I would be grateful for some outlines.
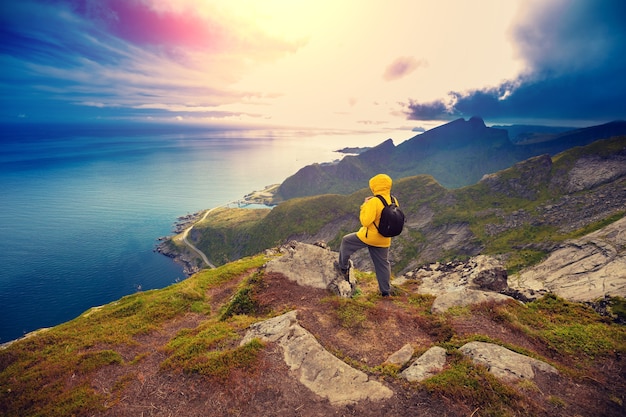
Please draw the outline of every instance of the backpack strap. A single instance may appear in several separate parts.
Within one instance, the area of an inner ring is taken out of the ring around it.
[[[386,201],[382,195],[376,195],[381,201],[385,207],[389,205]],[[396,204],[397,206],[397,199],[392,195],[390,195],[391,201],[391,202]]]
[[[384,206],[385,207],[387,207],[389,205],[386,201],[382,195],[376,195],[376,197],[380,199]],[[391,201],[392,203],[396,202],[395,203],[397,206],[397,201],[393,195],[390,195]],[[379,232],[380,232],[379,227],[373,222],[374,225]],[[366,233],[366,238],[367,236],[367,231]]]

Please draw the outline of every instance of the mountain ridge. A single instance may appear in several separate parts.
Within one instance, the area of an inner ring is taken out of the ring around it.
[[[391,138],[359,155],[346,157],[334,164],[314,164],[303,168],[283,181],[277,192],[278,200],[328,193],[346,194],[356,191],[372,176],[380,172],[386,172],[395,179],[422,174],[431,175],[446,188],[458,188],[476,183],[483,175],[504,169],[520,161],[545,153],[554,155],[572,147],[586,145],[596,140],[626,134],[626,121],[616,121],[596,126],[562,132],[551,136],[549,141],[541,140],[536,143],[516,144],[510,140],[506,129],[486,126],[480,117],[473,117],[466,121],[461,118],[427,131],[395,146]]]

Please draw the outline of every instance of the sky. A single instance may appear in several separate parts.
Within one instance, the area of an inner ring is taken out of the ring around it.
[[[487,124],[529,124],[585,126],[626,118],[626,3],[622,0],[101,0],[0,0],[0,122],[94,122],[157,122],[220,125],[247,125],[376,130],[395,129],[423,130],[462,117],[481,116]]]

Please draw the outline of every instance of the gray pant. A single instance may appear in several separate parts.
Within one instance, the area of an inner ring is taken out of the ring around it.
[[[376,277],[378,282],[379,288],[382,295],[389,295],[390,289],[390,278],[391,272],[390,267],[390,263],[388,259],[389,247],[383,247],[370,246],[359,239],[354,232],[343,237],[340,248],[339,255],[339,264],[342,269],[347,269],[349,260],[351,255],[358,250],[367,247],[375,268]]]

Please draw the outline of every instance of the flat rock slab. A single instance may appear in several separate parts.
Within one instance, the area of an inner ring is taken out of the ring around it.
[[[482,342],[469,342],[459,349],[462,353],[470,358],[475,364],[479,364],[486,367],[488,371],[498,378],[508,381],[516,381],[522,379],[534,379],[536,372],[541,372],[553,374],[558,374],[556,368],[542,361],[517,353],[498,345]]]
[[[558,249],[552,252],[548,258],[540,264],[536,266],[523,271],[518,275],[509,277],[509,286],[521,292],[530,294],[546,292],[552,292],[566,299],[574,301],[593,301],[606,295],[626,297],[626,216],[602,229],[578,239],[567,241]]]
[[[446,362],[446,349],[436,346],[431,348],[418,358],[407,368],[400,374],[410,382],[419,382],[431,377],[442,371]]]
[[[341,406],[355,403],[365,400],[375,401],[389,398],[393,396],[393,391],[378,381],[370,380],[368,375],[363,372],[353,368],[330,353],[322,347],[312,334],[298,324],[295,310],[283,315],[252,325],[241,343],[242,345],[255,338],[265,341],[276,342],[283,348],[285,362],[296,375],[301,383],[318,395],[329,400],[332,405]]]

